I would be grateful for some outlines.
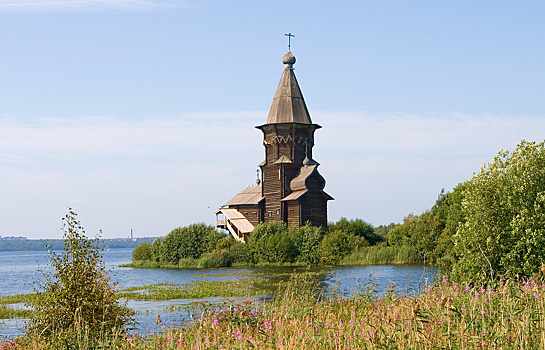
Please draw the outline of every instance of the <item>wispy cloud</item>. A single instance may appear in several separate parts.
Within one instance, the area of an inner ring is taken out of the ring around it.
[[[256,167],[263,159],[262,133],[252,127],[265,121],[266,111],[248,112],[187,114],[168,119],[135,120],[107,117],[41,119],[21,121],[12,116],[0,117],[0,192],[4,201],[0,202],[0,210],[7,217],[16,217],[18,212],[30,212],[35,221],[6,220],[0,221],[0,235],[29,235],[34,232],[57,232],[58,220],[67,206],[72,206],[100,227],[88,227],[92,233],[104,228],[105,234],[114,236],[132,227],[148,234],[164,234],[174,227],[200,221],[212,223],[214,210],[243,188],[254,183]],[[431,206],[442,188],[448,190],[466,180],[501,149],[513,150],[520,139],[539,141],[544,139],[545,117],[507,117],[456,115],[376,115],[368,113],[337,113],[315,112],[312,118],[324,127],[317,131],[313,157],[322,164],[319,169],[327,181],[326,189],[335,199],[329,206],[329,218],[336,221],[340,216],[364,218],[376,225],[393,221],[400,222],[409,212],[420,213]],[[33,222],[43,223],[37,229]]]
[[[112,10],[141,11],[165,8],[182,7],[186,6],[185,1],[165,0],[0,0],[0,11],[91,11]]]

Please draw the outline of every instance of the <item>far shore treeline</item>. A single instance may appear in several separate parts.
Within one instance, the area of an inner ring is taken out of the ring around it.
[[[298,264],[302,265],[327,264],[425,263],[439,266],[441,273],[480,282],[510,278],[528,278],[545,268],[545,144],[521,140],[513,152],[501,150],[491,163],[482,166],[479,173],[472,175],[470,179],[457,185],[451,192],[441,191],[435,203],[420,215],[408,214],[401,223],[375,227],[361,219],[341,219],[324,229],[307,225],[299,228],[286,226],[281,221],[257,225],[246,244],[223,235],[212,226],[197,224],[174,229],[163,238],[156,239],[152,244],[142,243],[133,252],[133,267],[208,267],[254,265]]]
[[[37,251],[50,249],[53,250],[62,250],[64,239],[14,239],[10,240],[0,240],[0,251]],[[105,249],[122,248],[136,248],[139,244],[147,242],[149,243],[153,242],[156,237],[143,237],[134,239],[124,238],[104,239],[100,239],[99,243],[100,247]]]

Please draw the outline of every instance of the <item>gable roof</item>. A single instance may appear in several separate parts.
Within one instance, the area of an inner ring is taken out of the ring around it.
[[[250,204],[257,204],[263,200],[262,191],[262,184],[254,186],[249,186],[244,189],[223,205],[226,206],[235,205]]]

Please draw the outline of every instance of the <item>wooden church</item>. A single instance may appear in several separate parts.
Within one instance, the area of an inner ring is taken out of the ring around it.
[[[313,159],[314,131],[322,127],[312,122],[293,69],[296,59],[289,50],[282,60],[285,67],[265,124],[255,127],[262,131],[264,136],[265,160],[259,165],[261,177],[256,180],[256,185],[247,187],[224,204],[216,214],[218,228],[227,229],[238,241],[246,241],[254,226],[262,222],[283,221],[289,226],[301,226],[308,222],[314,226],[327,227],[327,202],[334,199],[324,191],[325,180],[318,172],[319,163]]]

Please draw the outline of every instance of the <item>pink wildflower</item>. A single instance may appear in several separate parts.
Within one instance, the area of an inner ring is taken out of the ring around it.
[[[443,280],[443,283],[447,283],[447,279],[445,277]]]
[[[465,289],[466,291],[470,291],[472,289],[468,286],[466,286]]]
[[[214,319],[213,323],[214,325],[218,325],[219,322],[218,319]]]

